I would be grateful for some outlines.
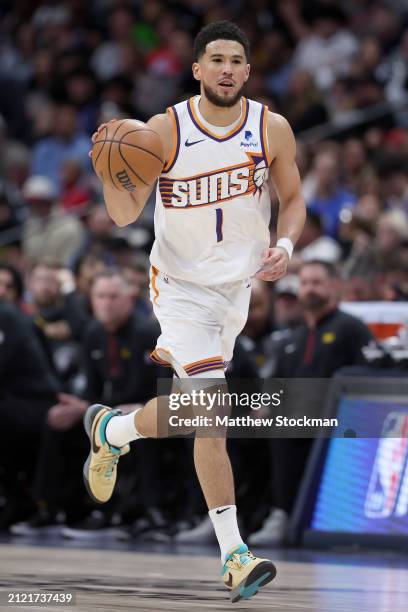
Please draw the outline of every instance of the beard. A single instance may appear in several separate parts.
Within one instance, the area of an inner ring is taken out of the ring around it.
[[[306,310],[313,311],[318,311],[322,309],[327,306],[330,302],[330,298],[327,296],[323,296],[316,293],[309,293],[304,296],[300,301],[301,306]]]
[[[219,107],[228,108],[233,106],[241,99],[243,92],[244,86],[241,87],[233,97],[229,98],[225,98],[219,95],[212,89],[210,87],[203,83],[203,90],[208,100],[214,105]]]

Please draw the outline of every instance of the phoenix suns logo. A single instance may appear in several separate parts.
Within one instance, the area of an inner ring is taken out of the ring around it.
[[[159,187],[164,207],[185,208],[209,205],[249,194],[260,193],[263,185],[268,175],[268,169],[265,160],[262,156],[249,155],[251,162],[242,165],[218,170],[213,172],[180,179],[173,179],[161,177],[159,181]]]

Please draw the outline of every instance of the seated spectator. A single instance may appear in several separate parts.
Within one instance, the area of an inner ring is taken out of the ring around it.
[[[315,192],[311,199],[307,202],[308,210],[319,215],[322,223],[324,234],[333,238],[337,238],[341,215],[344,209],[351,209],[355,206],[356,196],[347,190],[340,180],[339,161],[337,157],[333,151],[327,150],[316,155],[314,162],[312,171],[316,179],[316,187]]]
[[[344,144],[342,151],[342,155],[343,177],[346,188],[353,193],[358,193],[359,186],[369,172],[369,167],[367,157],[367,153],[363,142],[355,138],[348,138]]]
[[[88,154],[90,147],[90,140],[88,136],[78,131],[77,123],[78,119],[76,110],[73,105],[66,103],[57,104],[54,111],[53,132],[50,136],[39,141],[33,148],[31,164],[31,175],[35,176],[40,175],[48,178],[52,183],[56,194],[59,194],[61,190],[61,170],[63,162],[68,159],[77,159],[83,169],[90,172],[91,166]]]
[[[372,335],[367,326],[355,317],[338,310],[338,278],[335,268],[327,262],[311,261],[303,264],[299,276],[299,300],[305,320],[283,339],[278,351],[274,376],[278,378],[329,378],[340,368],[347,365],[355,365],[364,363],[362,348],[370,342]],[[270,479],[269,483],[271,506],[270,512],[260,530],[249,537],[250,544],[267,546],[281,544],[284,540],[288,518],[293,506],[313,439],[268,439],[270,455]]]
[[[395,209],[407,210],[408,202],[408,162],[405,156],[390,154],[389,155],[381,156],[377,162],[376,168],[380,182],[380,190],[382,198],[385,202],[386,208]]]
[[[2,441],[0,449],[0,468],[1,482],[6,498],[6,504],[0,516],[0,530],[7,529],[13,523],[26,517],[32,510],[30,491],[31,477],[40,445],[41,431],[47,411],[55,403],[58,385],[51,371],[37,338],[25,316],[15,306],[0,299],[0,414],[2,426]]]
[[[318,87],[323,90],[329,89],[337,76],[345,75],[349,69],[354,56],[358,50],[358,42],[354,35],[344,27],[346,23],[346,16],[342,9],[333,5],[321,4],[316,8],[311,30],[298,42],[294,56],[294,66],[300,70],[312,70],[315,81]],[[288,15],[287,24],[295,35],[299,32],[294,16]]]
[[[148,257],[142,252],[135,254],[132,260],[127,263],[121,268],[124,276],[128,283],[131,290],[135,306],[135,312],[143,317],[152,315],[152,309],[149,297],[149,273],[150,265]]]
[[[9,264],[0,263],[0,302],[3,301],[19,306],[23,297],[24,291],[24,285],[22,277],[18,270]]]
[[[21,220],[18,220],[17,211],[13,209],[13,205],[5,193],[0,191],[0,246],[21,243],[22,227]]]
[[[58,263],[46,258],[34,265],[28,277],[28,288],[30,293],[32,318],[38,329],[45,349],[48,354],[53,367],[63,390],[69,391],[75,388],[77,379],[80,375],[80,342],[84,328],[89,317],[72,299],[68,299],[63,290],[63,270]]]
[[[68,295],[69,297],[77,301],[84,312],[91,313],[91,301],[90,297],[92,284],[95,277],[100,273],[106,270],[107,266],[103,259],[93,254],[86,254],[77,260],[74,268],[75,284],[75,291]]]
[[[401,247],[408,244],[408,219],[406,214],[400,210],[395,210],[383,213],[378,220],[375,242],[380,258],[385,261],[397,251]]]
[[[109,16],[108,21],[109,38],[96,48],[91,58],[91,65],[97,76],[103,81],[107,80],[123,73],[123,69],[121,53],[123,46],[132,41],[133,37],[133,27],[135,19],[131,9],[125,6],[116,6],[112,10]]]
[[[323,103],[321,95],[314,83],[312,76],[307,72],[296,71],[292,74],[288,84],[287,93],[283,100],[283,107],[285,110],[285,115],[295,133],[302,132],[325,122],[329,120],[327,109]]]
[[[66,159],[62,164],[60,173],[61,177],[61,194],[59,200],[61,206],[64,211],[79,214],[83,213],[86,207],[89,203],[92,195],[89,187],[84,179],[83,172],[79,161],[74,159]]]
[[[82,312],[78,312],[67,303],[65,294],[62,287],[62,276],[63,270],[59,264],[47,257],[33,266],[28,278],[28,288],[30,292],[31,302],[33,309],[33,315],[37,323],[43,330],[47,338],[52,341],[75,339],[80,340],[87,321]]]
[[[342,253],[341,249],[337,241],[330,237],[323,234],[323,229],[321,220],[319,214],[313,212],[308,209],[305,225],[301,236],[296,246],[296,255],[303,261],[307,261],[315,259],[323,260],[332,263],[336,263],[341,259]]]
[[[272,308],[272,295],[269,284],[263,281],[256,279],[252,279],[252,288],[248,316],[246,324],[242,332],[243,340],[251,349],[256,366],[259,371],[265,364],[265,354],[264,343],[268,338],[273,329]]]
[[[84,234],[84,230],[80,221],[74,216],[63,214],[56,203],[56,192],[50,180],[44,176],[33,176],[24,184],[23,195],[30,208],[30,216],[24,225],[22,239],[23,251],[28,263],[32,264],[44,257],[50,257],[58,261],[63,265],[68,263],[75,254],[82,242]]]
[[[106,507],[107,513],[96,527],[92,516],[87,517],[90,511],[82,480],[82,467],[86,457],[88,442],[82,424],[83,414],[90,403],[101,402],[125,411],[134,410],[134,405],[146,401],[155,394],[156,381],[159,369],[148,357],[155,344],[157,334],[144,324],[140,326],[132,315],[133,304],[129,288],[120,271],[110,270],[99,274],[93,281],[91,295],[94,318],[87,327],[83,341],[83,355],[86,377],[86,388],[82,398],[72,394],[60,393],[56,402],[49,411],[35,481],[35,496],[41,510],[32,517],[30,523],[13,527],[13,533],[26,533],[34,528],[56,524],[58,510],[64,510],[67,515],[67,537],[91,537],[95,529],[106,527],[114,508],[112,504]],[[156,440],[139,441],[130,460],[132,469],[141,479],[138,494],[147,516],[154,521],[162,523],[160,508],[161,501],[158,444]]]

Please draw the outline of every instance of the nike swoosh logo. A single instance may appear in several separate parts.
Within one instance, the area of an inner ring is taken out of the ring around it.
[[[192,146],[198,143],[205,141],[207,139],[203,139],[195,141],[189,142],[188,139],[185,142],[185,146],[188,147]]]
[[[94,435],[92,435],[92,448],[94,453],[98,453],[101,447],[96,444],[95,441]],[[104,415],[102,414],[97,417],[97,421],[94,428],[94,432],[96,431],[96,427],[99,426],[99,422]]]
[[[229,573],[229,577],[227,582],[226,580],[224,583],[228,588],[231,588],[233,583],[233,578],[231,573]]]
[[[226,508],[220,510],[216,510],[216,514],[220,514],[230,509],[230,507]]]

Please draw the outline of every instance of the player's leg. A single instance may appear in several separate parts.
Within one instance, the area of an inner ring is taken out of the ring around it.
[[[233,603],[243,599],[250,598],[258,592],[259,588],[264,586],[276,577],[276,569],[271,560],[254,557],[245,543],[237,544],[226,552],[222,550],[222,568],[221,572],[225,586],[230,589],[230,598]],[[224,298],[225,309],[222,313],[221,339],[222,353],[227,363],[232,359],[236,338],[243,328],[247,319],[251,289],[251,282],[248,280],[219,288],[219,292]],[[229,510],[225,510],[220,515],[210,509],[210,515],[217,533],[217,522],[224,517],[228,519]],[[228,457],[228,463],[232,474],[231,464]],[[233,505],[234,514],[237,510]],[[225,437],[223,441],[225,446]]]
[[[230,590],[231,601],[235,602],[243,598],[249,598],[256,594],[260,588],[272,580],[276,574],[276,569],[273,563],[267,559],[260,559],[253,556],[241,537],[237,521],[233,475],[226,445],[226,427],[217,427],[215,431],[207,430],[196,431],[196,435],[194,443],[194,457],[197,474],[209,511],[209,515],[213,525],[220,548],[222,567],[221,573],[226,587]],[[205,388],[206,393],[216,393],[219,398],[223,391],[227,391],[227,386],[220,381],[218,385]],[[217,411],[221,415],[225,414],[225,405],[219,405],[218,410],[213,410],[213,418]],[[223,371],[218,371],[217,378],[222,379]]]
[[[170,402],[169,396],[161,396],[149,400],[145,405],[126,415],[122,415],[120,411],[98,404],[90,406],[84,415],[84,426],[90,440],[90,452],[83,469],[85,485],[91,497],[100,504],[109,500],[115,487],[119,458],[130,450],[129,443],[141,438],[150,438],[167,437],[170,433],[168,425],[171,412],[169,408]],[[191,428],[177,428],[172,434],[185,435],[195,430]],[[187,406],[182,410],[186,418],[193,415]]]

